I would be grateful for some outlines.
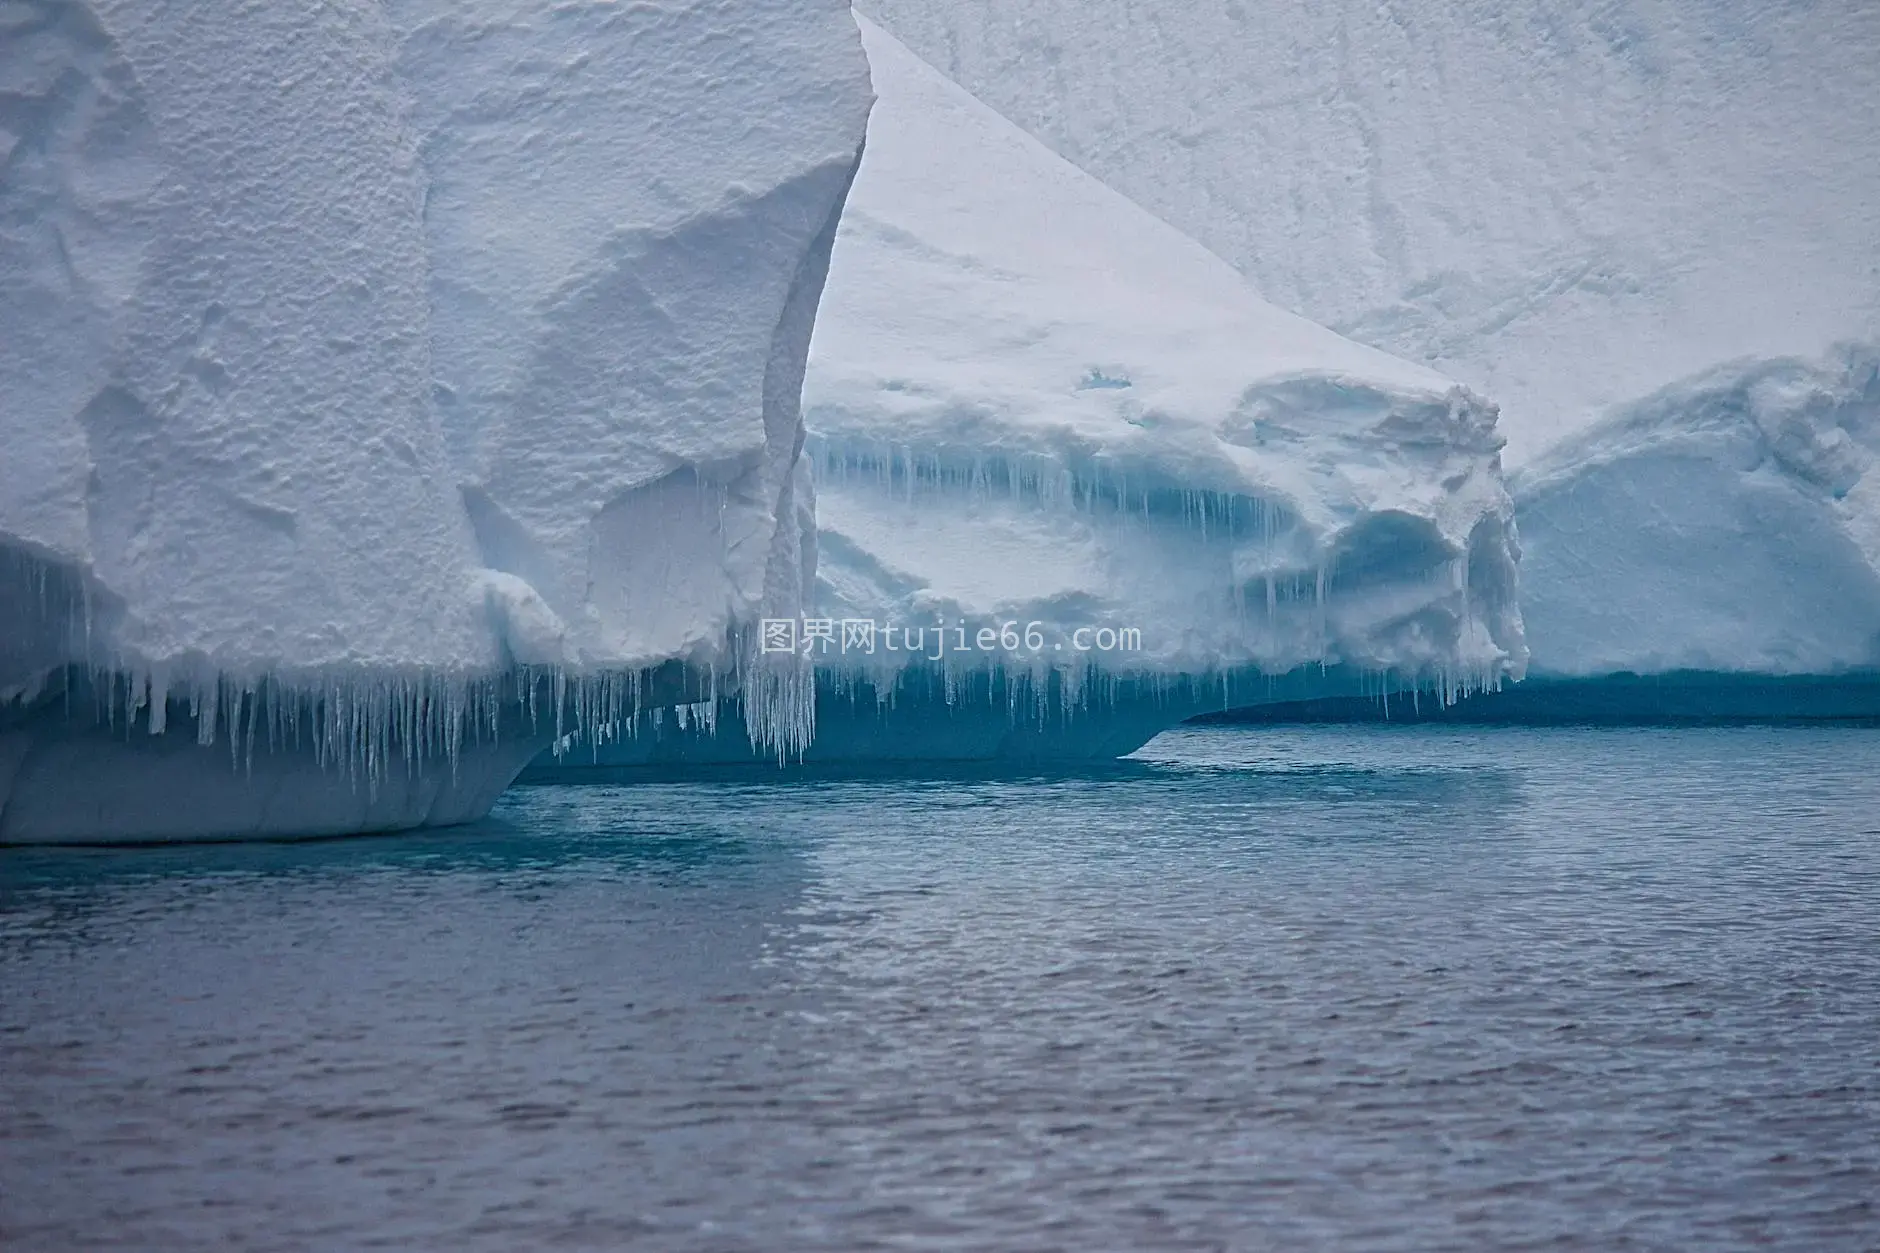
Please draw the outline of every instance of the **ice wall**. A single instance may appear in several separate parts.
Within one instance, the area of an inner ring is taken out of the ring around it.
[[[408,85],[427,186],[424,208],[437,414],[463,494],[479,563],[527,583],[534,620],[508,637],[517,660],[582,667],[636,665],[714,653],[732,629],[765,611],[792,612],[802,604],[808,502],[797,497],[801,374],[841,205],[858,160],[870,93],[852,19],[839,2],[697,3],[677,6],[547,5],[535,0],[394,0],[387,6],[400,33],[397,75]]]
[[[62,773],[35,769],[34,755],[97,722],[156,736],[182,715],[191,743],[308,729],[322,754],[352,759],[378,744],[407,771],[457,762],[492,700],[605,718],[673,662],[736,687],[743,629],[762,612],[797,610],[804,592],[808,503],[798,494],[799,382],[836,218],[856,162],[870,96],[859,39],[840,0],[723,0],[670,7],[507,0],[231,6],[28,0],[0,8],[0,729],[0,839],[26,785],[82,793],[84,753],[66,748]],[[804,733],[802,680],[747,683],[754,735],[787,738]],[[247,815],[225,822],[235,834],[295,820]],[[103,821],[74,811],[72,831]]]
[[[1036,143],[865,21],[864,33],[879,95],[867,154],[844,220],[804,397],[819,495],[821,609],[834,615],[909,622],[1035,620],[1054,641],[1096,623],[1141,628],[1143,647],[1111,659],[1128,670],[1207,674],[1247,665],[1269,674],[1337,664],[1453,685],[1492,683],[1522,656],[1494,409],[1441,376],[1352,342],[1261,301],[1234,271],[1200,246]]]
[[[1880,348],[1845,344],[1820,357],[1737,361],[1667,387],[1559,444],[1510,476],[1521,540],[1522,610],[1532,657],[1526,682],[1445,708],[1379,699],[1317,698],[1230,712],[1229,722],[1431,720],[1500,724],[1647,724],[1880,719]]]
[[[1025,135],[864,19],[862,27],[878,96],[865,156],[842,220],[803,395],[818,505],[816,617],[836,629],[834,641],[808,643],[823,680],[810,759],[1115,754],[1200,708],[1323,692],[1423,687],[1441,701],[1519,673],[1525,653],[1514,592],[1514,552],[1493,407],[1441,375],[1348,340],[1264,302],[1219,258]],[[604,761],[719,758],[735,751],[673,722],[600,755]],[[878,628],[868,652],[842,639],[844,621]]]
[[[473,588],[470,534],[432,407],[423,176],[405,99],[393,74],[394,32],[376,6],[245,8],[40,0],[0,14],[0,94],[10,101],[0,143],[0,573],[14,590],[6,634],[23,633],[17,613],[44,603],[36,665],[0,674],[0,692],[32,685],[48,661],[117,668],[176,685],[340,669],[488,669],[498,656]]]
[[[1880,7],[1862,0],[1772,5],[1738,0],[1516,0],[1481,5],[1418,0],[1329,0],[1309,5],[1237,0],[1114,0],[869,0],[863,7],[935,66],[1057,151],[1233,262],[1267,298],[1362,341],[1435,367],[1498,401],[1512,466],[1605,412],[1732,359],[1819,355],[1836,341],[1880,338]]]
[[[1583,678],[1624,671],[1645,675],[1690,671],[1776,676],[1831,675],[1880,666],[1880,350],[1847,346],[1823,358],[1738,362],[1663,390],[1554,449],[1513,476],[1522,545],[1523,606],[1537,675]]]

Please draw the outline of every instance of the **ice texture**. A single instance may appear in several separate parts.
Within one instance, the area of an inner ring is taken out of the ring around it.
[[[1083,755],[1125,752],[1198,708],[1332,692],[1419,686],[1440,702],[1519,673],[1525,656],[1494,407],[1438,373],[1359,344],[1262,301],[1231,266],[1011,125],[864,18],[861,23],[877,94],[864,157],[842,219],[803,396],[817,496],[817,615],[922,630],[920,651],[823,651],[813,759]],[[608,762],[738,756],[742,739],[665,722],[599,757]],[[1137,630],[1140,649],[1076,652],[1078,629]],[[979,649],[978,633],[1007,624],[1033,647]],[[940,655],[939,628],[969,647]]]
[[[802,605],[808,511],[795,474],[803,434],[799,406],[804,361],[841,206],[856,167],[871,94],[852,19],[841,3],[731,0],[680,5],[544,4],[537,0],[391,0],[401,35],[398,73],[411,90],[427,186],[424,206],[437,412],[482,565],[521,580],[538,598],[504,583],[498,596],[517,661],[591,669],[708,656],[760,612],[790,613]]]
[[[1355,338],[1438,368],[1499,402],[1511,468],[1612,409],[1731,360],[1818,356],[1836,342],[1880,339],[1880,6],[1863,0],[1765,4],[1739,0],[1496,0],[1322,0],[1314,4],[1132,0],[866,0],[863,8],[940,70],[1061,154],[1208,246],[1247,275],[1265,297]]]
[[[1521,545],[1522,610],[1531,652],[1529,677],[1520,685],[1446,709],[1397,701],[1310,698],[1284,707],[1237,710],[1236,721],[1422,719],[1518,724],[1880,719],[1880,346],[1846,344],[1820,357],[1741,361],[1722,366],[1622,408],[1511,474]]]
[[[1789,690],[1756,679],[1843,677],[1850,704],[1815,682],[1792,685],[1798,709],[1844,711],[1866,699],[1854,676],[1880,662],[1867,368],[1880,337],[1880,7],[1844,0],[1799,6],[1684,0],[1456,5],[1427,0],[1337,0],[1297,7],[1224,0],[1092,7],[1066,0],[869,0],[865,7],[933,63],[1046,144],[1216,250],[1270,298],[1360,340],[1441,369],[1500,403],[1522,542],[1521,595],[1538,686],[1475,705],[1505,709],[1668,707],[1656,694],[1682,675],[1678,709],[1782,710]],[[1655,679],[1576,693],[1565,685],[1628,673]]]
[[[1346,665],[1442,686],[1492,683],[1523,655],[1494,408],[1441,375],[1355,343],[1262,301],[1229,265],[1012,126],[865,20],[863,28],[878,94],[867,155],[843,220],[804,400],[818,490],[820,610],[832,615],[909,623],[1037,621],[1052,640],[1097,623],[1141,629],[1143,648],[1116,658],[1125,668],[1183,674]]]
[[[1732,362],[1624,408],[1518,471],[1512,478],[1521,536],[1523,607],[1536,675],[1578,678],[1621,672],[1649,675],[1683,671],[1783,676],[1834,675],[1880,667],[1880,349],[1848,346],[1819,358]]]
[[[545,712],[542,742],[566,716],[609,717],[674,662],[736,690],[742,635],[760,614],[800,610],[807,586],[809,505],[801,496],[799,383],[837,216],[857,160],[870,96],[860,41],[842,0],[709,0],[672,6],[485,0],[227,6],[27,0],[0,6],[0,736],[0,840],[11,837],[40,753],[61,753],[60,784],[35,784],[33,833],[139,836],[159,820],[73,804],[59,828],[42,787],[81,797],[123,754],[82,752],[93,725],[199,745],[261,737],[245,769],[285,777],[300,768],[286,733],[305,729],[315,757],[359,766],[362,811],[199,803],[198,835],[401,824],[438,807],[395,796],[389,777],[443,771],[472,797],[490,791],[464,762],[492,700]],[[805,734],[807,685],[787,674],[744,684],[753,734],[787,740]]]

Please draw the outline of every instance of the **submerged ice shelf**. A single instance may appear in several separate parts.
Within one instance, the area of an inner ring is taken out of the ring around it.
[[[842,219],[803,396],[817,501],[815,618],[934,631],[1033,630],[1040,646],[969,648],[931,658],[818,644],[818,730],[809,758],[1115,755],[1192,713],[1236,702],[1412,687],[1445,701],[1520,673],[1525,654],[1515,590],[1515,553],[1493,407],[1439,374],[1360,345],[1263,302],[1226,263],[1014,128],[864,19],[860,21],[878,95],[863,161]],[[634,736],[598,753],[576,746],[561,765],[750,756],[739,738],[649,718]],[[1133,648],[1077,650],[1078,630],[1130,633]]]

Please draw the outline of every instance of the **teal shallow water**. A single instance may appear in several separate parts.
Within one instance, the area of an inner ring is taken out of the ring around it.
[[[1880,1229],[1880,730],[1472,730],[1426,727],[1187,731],[1158,739],[1141,761],[1073,777],[824,778],[513,790],[489,824],[435,835],[309,844],[110,851],[0,850],[0,1247],[8,1249],[968,1249],[1872,1248]]]

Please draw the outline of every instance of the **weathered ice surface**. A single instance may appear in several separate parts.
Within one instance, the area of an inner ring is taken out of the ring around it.
[[[1436,0],[1326,0],[1311,4],[1138,0],[869,0],[863,7],[936,67],[1061,154],[1191,235],[1239,268],[1267,298],[1361,340],[1442,370],[1500,403],[1512,467],[1608,410],[1735,358],[1816,357],[1837,341],[1880,339],[1880,7],[1863,0],[1767,4],[1741,0],[1518,0],[1463,5]]]
[[[863,19],[877,95],[865,156],[842,221],[803,396],[818,497],[816,618],[897,628],[865,653],[836,640],[812,647],[822,677],[813,759],[1115,755],[1190,713],[1239,701],[1421,687],[1439,703],[1519,673],[1526,654],[1515,596],[1510,500],[1502,481],[1494,407],[1436,372],[1358,344],[1262,301],[1238,273],[1196,243],[1041,146]],[[667,721],[599,754],[602,762],[749,755],[746,738]]]
[[[1846,345],[1823,358],[1739,362],[1669,387],[1563,443],[1511,476],[1522,546],[1522,603],[1531,651],[1530,680],[1512,690],[1466,701],[1453,710],[1369,701],[1311,704],[1278,713],[1298,717],[1409,717],[1533,723],[1880,718],[1880,351]]]
[[[321,760],[346,760],[368,742],[395,745],[398,763],[354,761],[362,773],[494,771],[465,793],[479,797],[522,749],[471,765],[469,712],[492,691],[537,691],[514,667],[550,675],[555,711],[603,721],[632,706],[647,672],[677,660],[752,700],[752,735],[789,744],[807,734],[806,681],[793,671],[744,682],[740,639],[760,613],[801,608],[810,511],[797,470],[800,377],[837,215],[855,166],[870,98],[859,38],[840,0],[723,0],[665,7],[508,0],[232,6],[29,0],[0,7],[0,697],[16,766],[0,775],[0,839],[13,837],[19,780],[34,780],[32,835],[137,838],[169,822],[74,805],[64,826],[46,817],[51,753],[75,798],[97,777],[126,777],[121,747],[87,765],[94,721],[133,746],[168,735],[172,707],[189,710],[189,743],[261,732],[255,774],[300,769],[272,731],[305,724]],[[294,830],[304,806],[214,808],[207,789],[195,834]],[[438,820],[436,805],[400,803],[356,820],[372,827]],[[85,709],[39,698],[77,685],[90,695]]]
[[[1708,694],[1722,710],[1816,708],[1814,685],[1772,700],[1780,685],[1734,686],[1728,676],[1835,678],[1875,666],[1880,623],[1868,464],[1874,445],[1866,379],[1880,335],[1880,7],[1851,0],[1801,5],[1683,0],[1455,5],[1423,0],[1335,0],[1306,7],[1212,0],[1176,7],[1130,0],[1100,7],[1056,0],[871,0],[867,10],[949,75],[1059,152],[1213,248],[1275,302],[1459,379],[1500,403],[1522,543],[1521,596],[1537,675],[1590,680],[1635,672]],[[1593,703],[1648,697],[1621,680]],[[1568,699],[1558,684],[1500,706]]]
[[[1623,410],[1513,476],[1523,547],[1522,586],[1535,672],[1553,676],[1708,671],[1771,675],[1827,675],[1880,666],[1880,352],[1847,347],[1824,359],[1741,362],[1676,385]]]

